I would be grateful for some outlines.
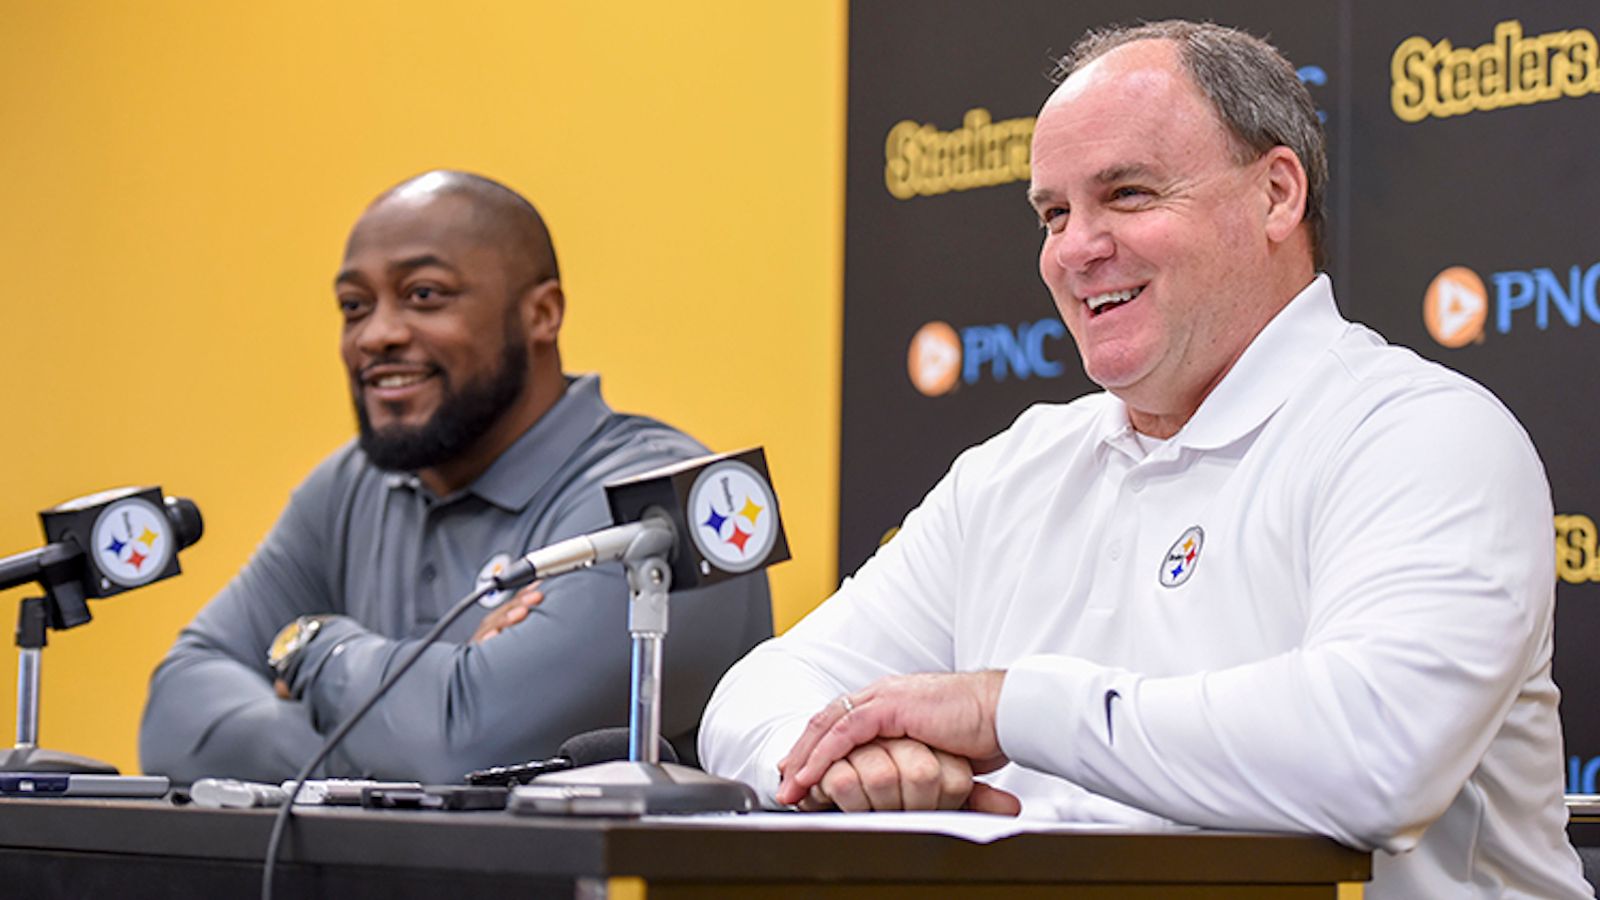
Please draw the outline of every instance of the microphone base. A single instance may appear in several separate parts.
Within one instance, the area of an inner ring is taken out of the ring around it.
[[[9,772],[100,774],[115,775],[120,774],[116,766],[87,757],[31,746],[16,746],[0,754],[0,771]]]
[[[529,784],[514,788],[509,808],[520,814],[535,814],[621,816],[712,813],[746,813],[758,808],[755,792],[742,782],[720,778],[693,768],[672,763],[650,763],[618,761],[540,775]]]

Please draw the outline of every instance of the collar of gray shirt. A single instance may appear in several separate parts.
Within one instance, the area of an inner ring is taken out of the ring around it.
[[[604,424],[612,412],[600,394],[600,378],[596,373],[567,377],[567,389],[562,398],[525,432],[469,486],[448,496],[435,498],[436,504],[447,504],[465,495],[475,495],[504,511],[514,513],[523,510],[544,485],[594,432]],[[402,487],[427,495],[432,495],[412,473],[389,475],[387,483],[390,488]]]

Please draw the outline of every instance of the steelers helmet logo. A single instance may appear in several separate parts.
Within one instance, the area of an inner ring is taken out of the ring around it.
[[[1202,528],[1198,525],[1187,528],[1168,550],[1162,562],[1158,580],[1164,587],[1175,588],[1186,582],[1191,576],[1197,564],[1204,541],[1204,533]]]
[[[1482,340],[1488,311],[1488,295],[1481,278],[1470,268],[1455,266],[1441,271],[1430,284],[1424,298],[1424,324],[1435,341],[1447,348],[1459,348]]]
[[[110,504],[95,522],[92,538],[96,566],[106,579],[124,588],[141,586],[157,579],[166,568],[175,553],[173,528],[163,511],[147,499],[132,497]]]
[[[476,577],[474,591],[481,590],[492,585],[494,578],[502,574],[513,563],[510,555],[502,552],[494,555],[483,565]],[[495,590],[485,594],[477,600],[480,606],[491,609],[495,608],[510,596],[510,592],[503,590]]]
[[[692,485],[688,502],[692,540],[703,556],[720,569],[738,573],[754,569],[765,560],[773,548],[778,534],[778,520],[775,498],[768,483],[750,466],[737,460],[724,460],[707,467]]]
[[[908,375],[918,391],[929,397],[945,395],[955,387],[962,368],[962,352],[960,338],[953,327],[942,321],[931,321],[922,326],[913,337],[908,352]]]

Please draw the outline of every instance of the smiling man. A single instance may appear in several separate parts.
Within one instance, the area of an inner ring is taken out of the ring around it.
[[[853,810],[957,807],[1055,818],[1323,834],[1378,853],[1370,897],[1592,897],[1564,832],[1561,735],[1551,671],[1553,579],[1550,496],[1541,464],[1524,431],[1488,391],[1340,317],[1321,259],[1326,152],[1312,102],[1288,62],[1267,44],[1233,29],[1173,21],[1089,34],[1064,63],[1067,75],[1036,120],[1029,197],[1043,230],[1039,267],[1090,377],[1106,390],[1065,405],[1032,407],[1008,430],[963,454],[887,544],[812,615],[735,666],[712,697],[700,739],[708,769],[751,782],[770,803]]]
[[[527,550],[610,525],[603,483],[707,452],[695,440],[654,420],[612,412],[601,399],[598,376],[565,376],[557,343],[565,306],[554,249],[539,213],[513,190],[479,176],[441,170],[410,179],[374,200],[351,232],[334,288],[344,323],[341,342],[360,435],[312,472],[250,563],[187,627],[153,676],[140,737],[142,766],[182,781],[220,775],[274,782],[291,777],[449,606]],[[565,737],[626,721],[628,690],[627,588],[620,566],[602,566],[569,575],[464,616],[346,739],[320,775],[384,777],[451,783],[471,769],[550,756]],[[727,666],[772,630],[766,578],[760,574],[676,595],[665,657],[663,732],[688,753],[704,699]]]

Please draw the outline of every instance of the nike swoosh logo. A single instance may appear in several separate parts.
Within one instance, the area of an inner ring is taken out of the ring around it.
[[[1113,689],[1107,691],[1104,697],[1107,740],[1107,744],[1110,745],[1114,743],[1113,731],[1113,702],[1121,697],[1117,690]]]

